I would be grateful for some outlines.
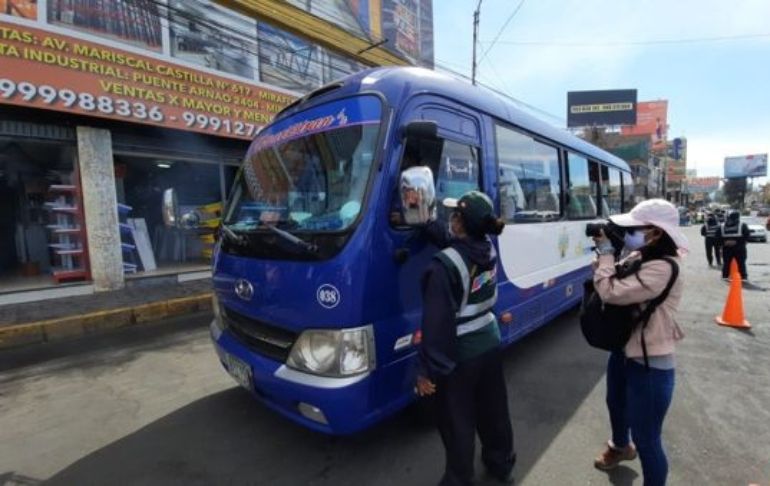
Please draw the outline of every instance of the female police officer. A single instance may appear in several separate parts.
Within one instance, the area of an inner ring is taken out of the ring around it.
[[[417,380],[417,391],[420,396],[436,394],[437,424],[446,451],[446,463],[441,485],[468,485],[473,481],[475,435],[478,430],[482,446],[482,460],[491,475],[504,482],[513,482],[512,471],[515,459],[513,452],[513,434],[508,411],[506,387],[502,366],[499,329],[493,310],[497,295],[496,265],[497,255],[488,234],[499,235],[504,227],[504,223],[495,217],[491,200],[482,192],[470,191],[457,200],[444,199],[444,206],[454,209],[450,217],[450,233],[434,224],[428,230],[430,239],[443,249],[432,260],[423,278],[423,302],[422,341],[420,356],[423,370]]]

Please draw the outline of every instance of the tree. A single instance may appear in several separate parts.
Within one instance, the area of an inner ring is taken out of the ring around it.
[[[747,188],[747,180],[746,176],[741,178],[731,178],[726,180],[723,190],[727,203],[736,208],[742,209],[743,203]]]

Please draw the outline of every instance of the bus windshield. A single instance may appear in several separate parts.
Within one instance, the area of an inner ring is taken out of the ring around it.
[[[376,150],[381,121],[381,101],[374,96],[364,96],[326,104],[280,121],[259,135],[252,145],[235,183],[225,216],[225,224],[233,231],[249,231],[268,225],[280,226],[293,231],[344,231],[355,222],[361,210]]]

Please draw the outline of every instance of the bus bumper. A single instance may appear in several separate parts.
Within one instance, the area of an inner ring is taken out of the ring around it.
[[[372,374],[368,373],[346,378],[326,378],[300,372],[254,352],[225,330],[220,329],[215,320],[211,322],[210,329],[211,338],[222,366],[238,383],[265,405],[294,422],[320,432],[337,435],[350,434],[364,429],[406,404],[393,403],[383,408],[372,406]]]

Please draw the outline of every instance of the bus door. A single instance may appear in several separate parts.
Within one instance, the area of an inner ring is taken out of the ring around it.
[[[437,213],[438,219],[446,225],[449,213],[440,202],[446,197],[459,197],[469,190],[477,190],[482,187],[481,138],[480,118],[477,114],[446,100],[421,95],[411,102],[400,118],[401,127],[413,121],[434,121],[437,125],[438,139],[428,139],[406,138],[401,140],[402,146],[393,176],[391,216],[394,208],[400,208],[398,185],[401,172],[413,166],[427,166],[432,170],[436,189]],[[405,316],[411,321],[419,322],[421,315],[421,293],[420,282],[423,271],[438,248],[426,243],[425,239],[419,236],[419,230],[398,224],[397,218],[391,217],[391,232],[396,251],[401,251],[398,271],[398,287]]]

